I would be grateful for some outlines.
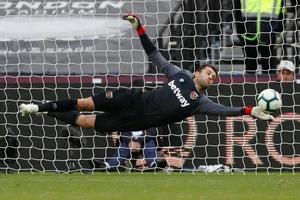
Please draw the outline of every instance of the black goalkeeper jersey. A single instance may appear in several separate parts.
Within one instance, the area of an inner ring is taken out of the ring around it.
[[[193,74],[187,70],[183,70],[165,60],[163,56],[157,51],[148,56],[154,65],[155,64],[161,72],[165,74],[168,79],[168,83],[161,88],[150,92],[143,93],[143,103],[146,121],[151,126],[156,126],[162,124],[166,124],[177,121],[181,121],[189,116],[199,113],[203,114],[221,116],[235,116],[242,115],[242,107],[228,107],[215,103],[210,100],[203,94],[197,92],[193,79]]]

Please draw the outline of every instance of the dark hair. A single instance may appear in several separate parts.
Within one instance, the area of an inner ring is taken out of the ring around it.
[[[218,70],[219,72],[218,68],[214,67],[213,65],[207,64],[202,64],[204,65],[200,65],[200,66],[196,68],[196,71],[200,72],[207,67],[209,67],[215,71],[213,72],[217,73],[215,74],[218,75]]]

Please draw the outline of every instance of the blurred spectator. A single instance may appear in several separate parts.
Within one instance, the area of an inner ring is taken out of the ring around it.
[[[286,60],[282,60],[279,65],[278,68],[277,75],[278,81],[282,82],[283,83],[289,83],[295,81],[295,64],[294,66],[293,62]]]
[[[162,134],[163,126],[158,128],[151,128],[147,130],[140,131],[136,131],[118,132],[119,138],[117,142],[118,149],[111,158],[105,160],[104,162],[98,159],[94,159],[89,162],[91,167],[101,171],[104,170],[110,170],[108,171],[116,170],[119,166],[124,164],[127,159],[133,158],[137,158],[140,153],[145,159],[147,166],[151,169],[161,169],[168,165],[166,161],[158,157],[157,152],[160,148],[159,149],[160,143],[160,139],[157,134]]]
[[[258,68],[258,64],[259,52],[260,54],[260,59],[262,67],[262,73],[269,73],[276,74],[276,51],[275,47],[276,39],[277,34],[281,33],[283,29],[283,14],[282,10],[283,2],[282,0],[254,0],[250,1],[240,0],[234,0],[235,2],[234,6],[236,27],[238,36],[242,44],[245,58],[246,73],[256,73]]]

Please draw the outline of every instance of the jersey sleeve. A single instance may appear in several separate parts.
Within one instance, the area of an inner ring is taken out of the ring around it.
[[[198,114],[196,113],[203,114],[217,116],[239,116],[244,114],[244,108],[242,107],[228,107],[221,104],[218,104],[212,101],[205,96],[203,96],[200,101],[200,103],[196,110],[194,114]]]
[[[180,71],[181,71],[181,69],[175,65],[174,65],[166,60],[161,54],[158,50],[156,50],[150,54],[149,57],[150,61],[156,66],[157,66],[159,72],[163,73],[168,78],[175,74],[176,73]]]

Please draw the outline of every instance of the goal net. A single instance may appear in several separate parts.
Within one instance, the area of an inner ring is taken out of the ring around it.
[[[194,71],[195,67],[204,63],[210,63],[220,68],[220,76],[206,94],[212,101],[229,106],[240,106],[255,105],[257,96],[264,89],[273,88],[282,95],[283,107],[273,114],[276,120],[272,122],[258,121],[249,116],[233,117],[217,117],[202,115],[191,116],[182,121],[167,125],[163,132],[158,132],[155,141],[160,144],[156,147],[156,161],[167,160],[167,165],[162,170],[169,172],[174,171],[208,172],[221,171],[297,171],[300,165],[299,106],[298,107],[300,86],[296,82],[284,84],[279,83],[275,74],[263,69],[263,56],[256,56],[257,69],[248,74],[245,70],[245,63],[248,58],[243,52],[244,45],[237,34],[236,0],[209,0],[204,1],[176,0],[161,0],[95,1],[83,0],[55,1],[51,0],[23,1],[6,0],[0,2],[0,97],[0,170],[7,172],[35,171],[44,172],[52,171],[61,172],[79,171],[84,172],[94,172],[88,162],[93,159],[107,161],[113,158],[119,147],[117,143],[119,135],[115,133],[104,135],[94,131],[75,127],[83,136],[74,138],[81,142],[76,146],[69,143],[74,137],[62,134],[61,130],[70,126],[48,116],[31,115],[23,118],[17,108],[22,103],[40,103],[53,100],[70,98],[74,99],[89,97],[100,92],[137,87],[132,83],[136,80],[142,80],[143,85],[155,90],[168,81],[148,60],[137,35],[128,22],[122,20],[122,16],[129,13],[137,14],[146,28],[149,36],[166,59],[183,69]],[[276,32],[276,44],[264,44],[267,48],[273,46],[276,53],[267,58],[276,57],[276,66],[282,57],[298,65],[298,51],[297,6],[291,1],[285,5],[285,17],[280,21],[283,25],[283,31]],[[115,171],[143,171],[148,169],[144,153],[122,158],[126,162],[120,164]],[[258,50],[259,45],[249,44]]]

